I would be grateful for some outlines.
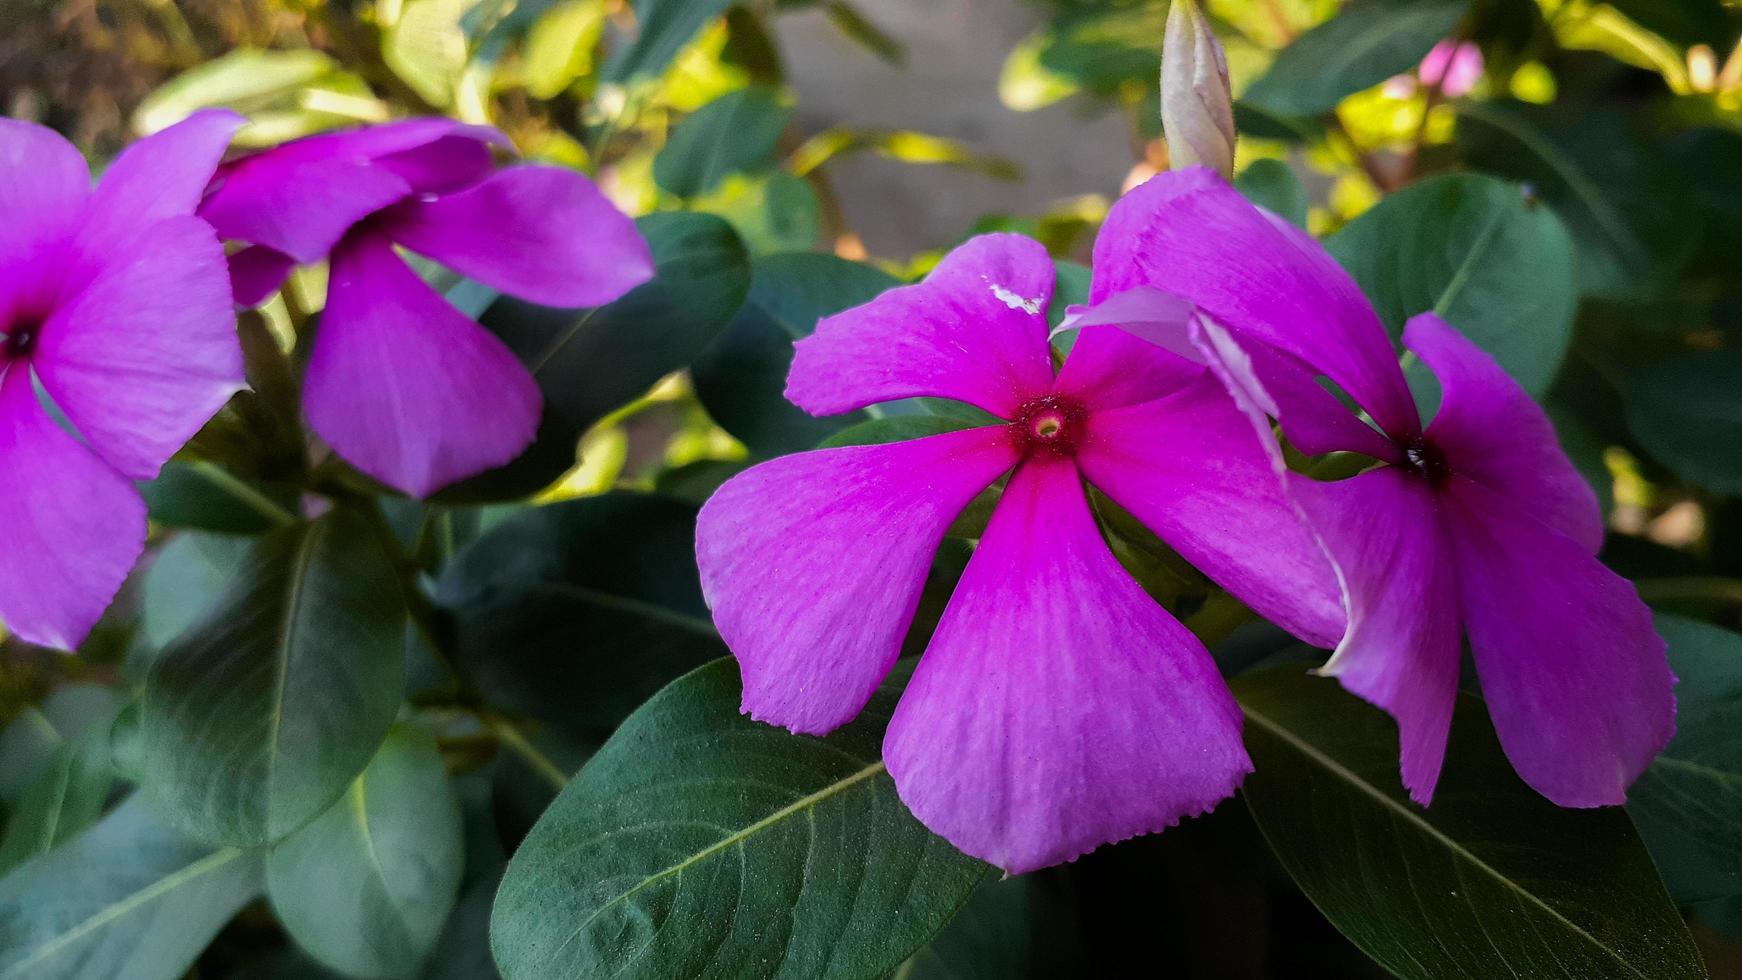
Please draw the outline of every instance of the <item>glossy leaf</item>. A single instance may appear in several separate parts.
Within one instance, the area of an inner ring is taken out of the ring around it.
[[[1469,4],[1460,0],[1405,0],[1401,2],[1361,4],[1306,32],[1279,53],[1267,73],[1248,88],[1241,101],[1266,112],[1285,117],[1313,116],[1334,109],[1344,97],[1374,86],[1395,75],[1411,71],[1438,41],[1449,35],[1464,17]]]
[[[539,718],[572,731],[605,733],[673,678],[726,652],[715,632],[702,597],[693,555],[695,505],[642,494],[615,493],[529,508],[499,522],[458,557],[441,578],[435,597],[453,621],[454,654],[467,668],[494,707]]]
[[[616,49],[608,59],[602,72],[602,81],[624,83],[649,79],[662,73],[675,57],[712,19],[723,15],[733,0],[636,0],[632,5],[638,30],[633,42]]]
[[[1649,366],[1630,377],[1625,389],[1626,418],[1629,429],[1645,449],[1687,481],[1724,494],[1742,495],[1742,350],[1699,352]]]
[[[182,976],[218,930],[261,890],[261,868],[258,853],[230,848],[216,850],[190,841],[159,824],[145,803],[136,796],[116,809],[86,833],[0,879],[0,980],[173,980]]]
[[[1698,215],[1692,210],[1679,175],[1656,151],[1651,141],[1636,134],[1624,117],[1604,110],[1570,114],[1565,108],[1511,102],[1461,103],[1457,139],[1472,165],[1527,184],[1560,214],[1577,245],[1580,288],[1583,295],[1621,297],[1650,294],[1685,264],[1698,240]]]
[[[1388,196],[1326,243],[1330,251],[1360,284],[1396,338],[1407,320],[1418,313],[1433,310],[1498,360],[1529,392],[1541,396],[1552,382],[1570,345],[1577,300],[1573,250],[1568,234],[1554,213],[1503,181],[1477,175],[1449,175],[1424,181]]]
[[[1706,976],[1698,952],[1623,809],[1558,809],[1521,783],[1503,756],[1480,701],[1462,695],[1454,721],[1446,766],[1429,809],[1411,803],[1398,778],[1396,727],[1385,714],[1346,693],[1334,682],[1293,666],[1243,674],[1232,684],[1246,714],[1246,743],[1256,768],[1242,790],[1253,815],[1287,872],[1342,933],[1402,979],[1519,976],[1540,980],[1626,976],[1638,980],[1695,980]]]
[[[722,336],[691,366],[696,393],[715,421],[760,456],[771,457],[810,448],[823,438],[867,417],[863,412],[818,418],[802,411],[784,398],[786,379],[793,357],[793,342],[811,334],[819,318],[868,301],[899,281],[872,266],[815,252],[772,255],[755,262],[749,296]]]
[[[282,841],[271,852],[266,863],[268,896],[286,929],[299,945],[321,962],[348,975],[371,977],[413,977],[434,948],[458,892],[464,857],[460,805],[432,738],[414,727],[400,726],[391,731],[374,758],[333,807]]]
[[[924,829],[903,807],[880,760],[880,741],[896,692],[887,686],[858,720],[825,739],[798,737],[739,715],[737,665],[724,659],[683,677],[637,711],[552,804],[513,858],[496,901],[491,939],[497,961],[508,980],[560,977],[662,978],[666,977],[873,978],[893,969],[944,925],[985,874],[985,868]]]
[[[1655,624],[1668,642],[1671,666],[1678,677],[1676,737],[1631,790],[1628,806],[1674,896],[1683,901],[1742,896],[1742,744],[1736,737],[1742,729],[1742,635],[1697,621],[1661,614]]]
[[[367,764],[396,713],[404,688],[404,616],[397,576],[372,527],[356,514],[340,508],[314,524],[269,535],[234,573],[232,584],[204,617],[159,654],[147,675],[139,722],[143,793],[172,824],[201,839],[230,844],[259,844],[280,839],[324,811]]]
[[[659,187],[682,198],[693,197],[714,188],[730,175],[755,173],[770,168],[775,158],[776,144],[791,115],[790,105],[773,89],[755,86],[732,91],[701,107],[680,122],[654,161],[653,176]]]

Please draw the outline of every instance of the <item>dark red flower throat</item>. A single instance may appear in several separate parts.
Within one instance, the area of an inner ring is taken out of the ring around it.
[[[1074,455],[1088,414],[1082,403],[1067,395],[1049,394],[1023,402],[1009,425],[1013,438],[1024,457],[1043,452],[1067,458]]]

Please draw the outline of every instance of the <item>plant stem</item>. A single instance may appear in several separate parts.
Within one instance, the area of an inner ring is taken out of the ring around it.
[[[568,777],[554,762],[534,745],[507,719],[487,710],[480,710],[478,717],[496,737],[499,744],[519,755],[533,770],[559,791],[567,785]]]

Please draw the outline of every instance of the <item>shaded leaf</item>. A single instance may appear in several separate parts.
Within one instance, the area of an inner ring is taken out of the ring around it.
[[[1305,227],[1308,208],[1307,192],[1295,172],[1283,161],[1271,159],[1255,160],[1236,176],[1235,185],[1250,201],[1286,219],[1298,227]]]
[[[251,539],[229,535],[183,532],[175,535],[154,556],[146,573],[143,589],[142,628],[144,639],[153,647],[162,648],[195,623],[229,583],[236,569],[246,558],[255,543]]]
[[[1691,354],[1649,366],[1629,377],[1624,393],[1627,424],[1634,437],[1654,457],[1689,482],[1723,494],[1742,495],[1742,350],[1731,349]]]
[[[96,822],[115,779],[110,761],[109,736],[106,726],[98,725],[58,750],[51,762],[23,792],[0,837],[0,875],[33,858],[45,853]]]
[[[1344,97],[1375,86],[1395,75],[1413,70],[1436,43],[1450,34],[1467,13],[1468,3],[1461,0],[1410,0],[1406,2],[1370,3],[1353,7],[1300,36],[1278,54],[1270,69],[1245,91],[1241,102],[1281,117],[1314,116],[1334,109]]]
[[[653,177],[659,187],[680,197],[690,198],[716,187],[730,175],[761,172],[773,166],[777,142],[790,117],[792,108],[777,91],[760,85],[734,90],[697,109],[676,126],[666,144],[654,160]]]
[[[170,460],[156,479],[140,484],[139,489],[146,502],[151,520],[163,524],[231,534],[260,534],[282,525],[286,517],[295,512],[296,496],[293,488],[286,486],[270,486],[244,480],[209,462]]]
[[[871,419],[851,426],[836,433],[820,443],[818,448],[881,444],[905,441],[972,427],[975,423],[961,418],[928,414],[904,414]]]
[[[63,748],[75,742],[85,733],[105,724],[114,717],[119,705],[116,693],[110,688],[93,684],[70,684],[55,688],[39,706],[24,707],[0,733],[0,800],[14,808],[24,792],[47,768]]]
[[[648,79],[661,74],[677,55],[709,22],[723,14],[732,4],[732,0],[634,0],[633,7],[637,23],[637,32],[633,42],[612,52],[601,73],[603,81],[621,83]]]
[[[723,659],[680,679],[636,712],[558,797],[515,854],[499,893],[492,921],[492,948],[508,980],[554,977],[874,977],[894,968],[947,922],[986,871],[925,829],[902,806],[878,756],[883,726],[894,704],[896,690],[886,685],[859,720],[822,739],[798,737],[739,715],[737,665]]]

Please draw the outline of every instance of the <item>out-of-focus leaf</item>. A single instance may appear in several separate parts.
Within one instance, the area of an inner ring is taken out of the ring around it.
[[[1269,71],[1248,88],[1241,101],[1283,117],[1311,117],[1331,110],[1345,97],[1378,84],[1395,75],[1412,70],[1438,41],[1450,34],[1467,13],[1468,0],[1405,0],[1356,6],[1307,32],[1278,54]]]
[[[1698,220],[1676,170],[1661,158],[1649,140],[1635,134],[1621,115],[1600,109],[1571,114],[1565,107],[1509,102],[1467,102],[1459,105],[1458,142],[1473,165],[1527,184],[1560,214],[1578,247],[1578,271],[1582,295],[1624,297],[1651,294],[1685,264],[1698,240]]]
[[[1122,6],[1101,6],[1061,14],[1018,44],[1006,60],[999,83],[999,95],[1006,106],[1021,111],[1042,108],[1082,89],[1099,95],[1112,93],[1125,83],[1139,80],[1150,86],[1158,76],[1160,41],[1165,23],[1166,7],[1149,4]]]
[[[1628,427],[1646,450],[1685,480],[1720,493],[1742,496],[1742,350],[1731,349],[1686,355],[1646,367],[1630,376],[1624,394]]]
[[[382,40],[382,59],[413,90],[433,107],[444,108],[453,104],[457,86],[466,67],[469,40],[463,19],[480,0],[407,0],[399,16],[385,31]]]
[[[522,72],[528,94],[539,99],[555,98],[592,69],[594,50],[600,41],[606,17],[603,0],[565,0],[544,13],[534,24],[527,36],[523,53],[524,65]]]
[[[1288,873],[1340,931],[1393,973],[1407,979],[1510,976],[1546,980],[1604,977],[1700,980],[1706,976],[1697,950],[1624,810],[1556,808],[1519,780],[1504,757],[1480,700],[1460,695],[1443,774],[1428,809],[1412,803],[1398,779],[1397,729],[1385,714],[1341,690],[1337,683],[1294,666],[1246,673],[1231,682],[1246,714],[1246,744],[1256,767],[1242,791],[1259,826]]]
[[[1681,133],[1670,142],[1669,149],[1691,191],[1696,207],[1705,217],[1702,226],[1702,243],[1695,270],[1723,279],[1734,288],[1742,287],[1742,263],[1735,262],[1735,256],[1742,253],[1742,132],[1716,128],[1706,128]]]
[[[1601,512],[1605,517],[1614,509],[1614,480],[1607,468],[1604,457],[1607,446],[1604,440],[1598,435],[1570,409],[1552,401],[1544,407],[1552,422],[1563,450],[1580,474],[1592,488],[1597,496]]]
[[[56,846],[97,821],[115,778],[109,755],[109,735],[106,726],[99,725],[59,749],[46,769],[27,787],[6,824],[4,835],[0,837],[0,875]]]
[[[723,335],[691,366],[696,393],[715,421],[760,456],[769,457],[809,449],[826,436],[867,417],[861,412],[817,418],[786,401],[783,392],[793,356],[793,342],[811,334],[819,318],[868,301],[899,282],[872,266],[825,254],[793,253],[768,256],[754,263],[752,283],[748,298]]]
[[[755,178],[732,176],[714,190],[690,200],[692,210],[719,215],[727,220],[753,255],[764,255],[786,251],[807,250],[815,246],[819,232],[819,201],[811,185],[804,179],[785,172],[774,171]]]
[[[229,848],[217,850],[190,841],[160,825],[142,800],[135,796],[85,833],[0,879],[0,980],[95,980],[100,977],[133,980],[177,980],[225,923],[261,890],[261,865],[258,853]]]
[[[157,88],[141,101],[133,116],[134,129],[149,135],[176,123],[202,107],[226,106],[244,113],[292,100],[298,90],[337,70],[337,64],[325,54],[314,50],[263,50],[244,48],[230,52],[179,75]]]
[[[23,708],[0,733],[0,801],[15,809],[23,794],[45,771],[61,750],[77,741],[86,733],[107,723],[116,713],[120,703],[113,689],[93,684],[72,684],[59,687],[49,694],[40,705]]]
[[[899,680],[886,685],[859,719],[824,739],[798,737],[740,716],[737,666],[723,659],[678,680],[637,711],[558,797],[515,854],[498,896],[490,936],[497,961],[508,980],[570,976],[643,978],[714,975],[767,978],[874,977],[892,969],[943,927],[985,874],[985,867],[926,830],[903,807],[879,757],[883,726],[894,706]]]
[[[1742,635],[1679,616],[1659,615],[1655,625],[1668,642],[1670,663],[1677,677],[1677,730],[1674,739],[1630,791],[1628,807],[1676,899],[1685,901],[1742,896],[1742,744],[1736,737],[1742,729]]]
[[[1298,176],[1285,162],[1272,159],[1261,159],[1253,162],[1236,176],[1235,185],[1250,201],[1286,219],[1298,227],[1305,227],[1308,208],[1308,195]]]
[[[1606,0],[1609,4],[1646,29],[1685,47],[1704,43],[1725,52],[1737,42],[1740,25],[1733,6],[1728,7],[1722,0]]]
[[[1556,214],[1505,182],[1478,175],[1449,175],[1430,179],[1388,196],[1326,243],[1329,250],[1361,285],[1395,338],[1408,319],[1421,312],[1434,311],[1494,357],[1532,394],[1541,396],[1554,379],[1570,343],[1577,300],[1572,243]],[[1423,367],[1413,371],[1424,381],[1432,375]]]
[[[204,616],[156,657],[146,679],[139,719],[143,793],[172,824],[201,839],[232,844],[260,844],[280,839],[324,811],[364,768],[392,721],[404,692],[404,614],[396,571],[369,523],[347,509],[338,509],[313,524],[268,535],[233,573],[232,584]]]
[[[900,66],[904,61],[904,50],[901,44],[864,16],[856,6],[846,0],[831,0],[823,5],[825,13],[831,23],[842,35],[891,65]]]
[[[889,975],[889,980],[1019,980],[1081,975],[1082,964],[1055,962],[1069,958],[1069,952],[1049,947],[1070,945],[1060,941],[1060,933],[1068,933],[1070,908],[1063,907],[1046,877],[1029,874],[982,884],[941,933]]]
[[[464,850],[459,802],[433,740],[419,729],[403,725],[391,731],[372,760],[337,803],[306,826],[284,839],[271,851],[266,864],[268,896],[286,929],[301,947],[323,963],[348,975],[372,977],[412,977],[431,953],[457,895],[463,868]]]
[[[689,44],[707,23],[720,16],[732,5],[732,0],[635,0],[633,6],[637,22],[637,33],[633,42],[612,52],[602,71],[603,81],[623,83],[649,79],[662,73],[684,47]]]
[[[785,129],[791,114],[791,106],[778,92],[760,85],[733,91],[701,107],[678,124],[654,161],[653,174],[656,183],[663,189],[682,198],[694,197],[719,185],[728,176],[761,172],[773,166],[778,138]]]
[[[177,534],[157,552],[146,572],[143,593],[142,624],[144,640],[155,649],[165,646],[198,620],[202,614],[223,591],[237,568],[244,560],[253,544],[251,539],[229,535],[183,532]]]
[[[259,534],[280,525],[286,515],[294,512],[295,492],[289,487],[264,485],[241,479],[210,462],[173,460],[165,464],[156,479],[140,484],[139,489],[147,504],[150,519],[161,524],[232,534]]]
[[[869,151],[888,158],[911,164],[943,164],[979,172],[1004,180],[1019,179],[1021,172],[1017,164],[1002,156],[980,153],[960,141],[913,131],[847,128],[836,128],[819,133],[809,139],[791,154],[788,164],[793,173],[802,176],[834,158],[848,153]]]
[[[435,597],[454,622],[454,655],[467,667],[494,707],[532,716],[573,731],[608,732],[637,705],[677,675],[724,653],[703,601],[693,555],[695,506],[647,495],[616,493],[530,508],[501,521],[460,555],[441,578]]]
[[[869,420],[852,425],[830,436],[819,444],[820,448],[882,444],[910,440],[971,427],[974,423],[960,418],[927,414],[903,414]]]

